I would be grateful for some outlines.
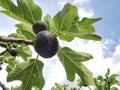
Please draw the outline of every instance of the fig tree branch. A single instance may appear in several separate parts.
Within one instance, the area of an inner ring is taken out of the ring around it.
[[[34,41],[33,43],[33,40],[27,40],[18,38],[14,38],[10,37],[0,36],[0,41],[5,42],[11,42],[24,44],[31,45],[33,45]]]

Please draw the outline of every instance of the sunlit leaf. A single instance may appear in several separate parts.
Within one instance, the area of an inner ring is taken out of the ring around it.
[[[79,27],[85,27],[90,26],[94,23],[102,19],[103,18],[83,18],[79,23]]]
[[[110,88],[110,90],[119,90],[119,89],[115,87],[111,87],[113,88]]]
[[[26,61],[16,66],[16,67],[13,71],[8,74],[7,81],[9,82],[14,80],[18,80],[22,81],[22,90],[31,90],[32,86],[36,86],[37,87],[41,90],[42,90],[43,87],[45,82],[44,80],[42,71],[43,67],[43,63],[41,61],[33,59]]]
[[[17,0],[17,5],[14,4],[12,0],[0,0],[0,7],[5,8],[2,10],[0,10],[0,12],[5,14],[15,19],[25,23],[32,24],[37,21],[40,20],[41,20],[42,14],[41,8],[34,3],[33,0]]]
[[[94,40],[101,41],[102,38],[98,35],[94,34],[87,34],[79,37],[85,39],[90,40]]]
[[[73,81],[75,78],[75,74],[78,74],[81,79],[82,83],[85,85],[94,85],[94,83],[93,79],[92,74],[87,68],[88,67],[85,67],[82,63],[82,61],[85,61],[93,58],[90,54],[84,53],[81,54],[81,53],[76,52],[71,49],[67,47],[63,47],[65,48],[61,48],[58,53],[59,60],[60,60],[64,67],[66,71],[67,77],[68,80]]]
[[[57,30],[57,28],[53,20],[50,15],[46,15],[44,18],[45,22],[46,21],[48,25],[48,30],[53,33],[55,33]]]
[[[62,31],[71,31],[72,30],[71,27],[77,15],[78,15],[76,6],[70,5],[72,4],[67,3],[59,13],[58,13],[54,16],[54,20],[57,26],[59,26],[59,31],[57,32]],[[69,36],[69,35],[62,33],[64,34],[62,34],[58,37],[61,39],[65,39],[63,40],[69,41],[73,40],[74,37],[73,36]]]
[[[27,24],[22,23],[20,24],[15,25],[17,28],[17,34],[22,35],[26,38],[24,39],[33,40],[35,37],[35,35],[32,30],[32,26]]]
[[[23,34],[15,33],[10,33],[12,34],[8,35],[8,37],[12,37],[17,38],[25,39],[25,36],[21,35]]]
[[[110,69],[108,68],[106,73],[105,76],[108,77],[109,77],[110,73]]]
[[[10,56],[6,58],[6,61],[8,65],[6,69],[6,70],[8,73],[12,71],[16,66],[18,64],[20,64],[19,60],[18,60],[14,57]]]
[[[21,90],[21,86],[17,86],[15,87],[11,87],[11,90]]]
[[[102,19],[100,18],[84,18],[81,20],[79,20],[78,12],[77,7],[68,3],[67,3],[60,12],[59,12],[55,15],[53,19],[55,23],[58,28],[58,31],[56,31],[60,34],[58,34],[60,39],[67,41],[69,41],[69,42],[73,40],[74,38],[75,37],[76,37],[89,40],[95,40],[100,41],[101,39],[101,37],[95,34],[94,35],[95,29],[93,25],[92,27],[92,24]]]

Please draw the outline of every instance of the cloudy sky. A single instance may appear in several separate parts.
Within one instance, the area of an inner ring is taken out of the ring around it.
[[[111,72],[111,73],[115,73],[119,74],[120,72],[120,29],[119,20],[120,22],[120,17],[119,6],[120,0],[76,0],[35,0],[36,3],[42,8],[43,12],[43,16],[47,15],[45,14],[51,14],[49,15],[53,16],[60,10],[61,10],[64,5],[68,2],[73,4],[77,6],[79,15],[81,18],[86,17],[100,17],[104,18],[100,21],[94,24],[94,25],[96,29],[96,33],[102,37],[103,38],[102,41],[98,42],[92,41],[86,41],[81,39],[75,38],[75,40],[68,44],[68,43],[60,41],[60,45],[65,46],[67,46],[75,50],[85,52],[91,53],[94,57],[95,58],[91,60],[84,63],[93,73],[94,76],[100,75],[104,75],[105,71],[106,73],[107,68],[110,68]],[[44,71],[44,75],[46,80],[46,84],[44,88],[44,90],[48,90],[53,84],[54,86],[54,82],[62,83],[65,82],[70,84],[71,85],[74,83],[69,83],[66,79],[66,75],[62,65],[61,64],[57,59],[59,59],[55,56],[49,60],[44,60],[45,64]],[[6,35],[12,32],[15,32],[15,28],[14,25],[19,22],[17,21],[16,21],[2,14],[0,14],[0,34],[2,35]],[[0,81],[3,81],[5,82],[5,78],[4,81],[3,78],[0,77]],[[0,74],[4,72],[5,73],[7,73],[3,71],[0,71]]]

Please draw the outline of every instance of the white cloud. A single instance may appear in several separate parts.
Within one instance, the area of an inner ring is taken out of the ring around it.
[[[94,12],[89,5],[90,4],[90,0],[74,0],[73,3],[74,4],[78,7],[78,13],[81,18],[86,17],[91,18],[94,14]]]
[[[64,0],[60,0],[62,1],[58,1],[58,5],[60,9],[61,10],[67,2]]]
[[[75,4],[78,4],[83,5],[91,3],[90,2],[90,0],[73,0],[74,5]]]
[[[115,52],[114,52],[112,57],[113,61],[113,63],[118,64],[120,63],[120,45],[119,45],[115,48]]]
[[[58,60],[57,61],[55,60],[56,61],[56,64],[50,64],[48,63],[49,67],[51,67],[50,73],[49,72],[47,77],[49,78],[46,80],[45,87],[43,88],[43,90],[49,90],[51,87],[54,86],[55,82],[62,83],[65,80],[66,76],[65,76],[65,72],[64,69],[61,63]],[[46,69],[45,71],[47,71]],[[51,66],[50,66],[51,65]]]
[[[70,43],[64,42],[60,42],[60,45],[65,46],[67,46],[73,49],[74,50],[81,52],[87,52],[93,55],[94,57],[94,59],[84,62],[84,63],[89,70],[92,71],[92,72],[94,76],[103,75],[103,77],[109,67],[111,71],[111,73],[115,73],[120,72],[119,68],[120,64],[120,60],[116,65],[116,63],[112,63],[116,60],[117,57],[117,61],[119,57],[120,59],[120,54],[119,56],[120,50],[119,52],[120,48],[120,45],[117,46],[116,49],[112,55],[112,56],[105,58],[104,55],[105,54],[107,55],[108,53],[103,49],[107,48],[108,44],[113,43],[111,40],[108,40],[100,42],[90,41],[86,42],[83,40],[81,40],[77,38],[75,40]],[[62,83],[60,82],[64,81],[63,83],[67,82],[66,81],[66,75],[64,69],[62,65],[58,60],[55,65],[51,64],[53,67],[51,71],[48,76],[49,76],[44,90],[49,90],[47,89],[51,87],[52,84],[53,86],[55,82]],[[49,63],[48,65],[50,66]]]
[[[8,30],[3,29],[5,28],[0,28],[0,35],[5,36],[10,35],[8,34],[15,33],[16,32],[16,28],[14,27],[12,27]]]
[[[91,18],[94,14],[94,12],[93,11],[88,9],[88,10],[83,8],[79,8],[78,13],[80,17],[81,18],[86,17]]]

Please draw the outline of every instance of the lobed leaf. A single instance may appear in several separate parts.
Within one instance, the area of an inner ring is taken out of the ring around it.
[[[73,81],[75,78],[75,74],[78,74],[81,79],[82,83],[85,85],[93,85],[93,86],[95,85],[92,77],[92,73],[86,68],[88,67],[85,67],[82,63],[82,61],[85,61],[93,58],[90,54],[84,53],[82,53],[76,52],[71,49],[67,47],[64,47],[60,49],[58,53],[58,55],[59,59],[63,65],[66,71],[67,77],[67,78],[69,81]]]
[[[15,19],[25,23],[32,24],[37,21],[40,20],[41,20],[42,14],[41,8],[34,3],[33,0],[17,0],[17,5],[14,4],[13,1],[9,0],[0,0],[0,7],[4,8],[2,9],[4,10],[0,10],[0,12],[5,14]]]
[[[59,12],[54,16],[54,20],[57,26],[59,26],[59,29],[58,34],[60,30],[61,31],[67,31],[68,32],[72,30],[71,27],[73,23],[73,22],[78,14],[77,15],[77,10],[76,6],[70,5],[72,4],[67,3],[60,12]],[[73,40],[74,37],[72,36],[70,36],[66,34],[62,33],[63,34],[60,34],[59,38],[64,40],[69,41]]]
[[[16,67],[13,71],[8,74],[7,81],[9,82],[15,80],[21,80],[22,82],[22,90],[31,90],[32,86],[36,86],[37,87],[41,90],[42,90],[42,89],[44,85],[45,81],[43,77],[42,71],[43,67],[43,63],[41,61],[33,59],[26,61],[16,66]]]
[[[100,18],[84,18],[80,21],[79,19],[77,7],[68,3],[67,3],[60,12],[59,12],[55,15],[53,19],[58,29],[59,37],[61,39],[69,42],[73,40],[74,38],[75,37],[76,37],[89,40],[96,40],[100,41],[101,39],[101,37],[95,34],[93,34],[95,31],[94,27],[91,25],[94,23],[102,19]]]

